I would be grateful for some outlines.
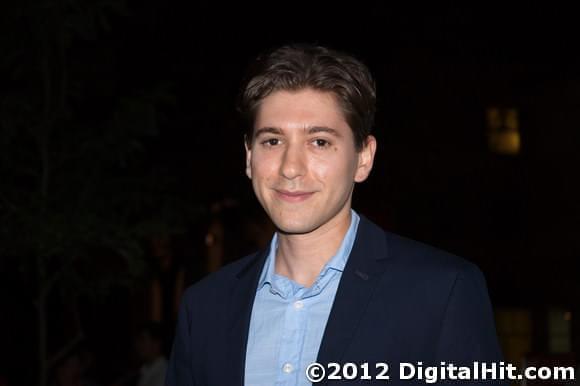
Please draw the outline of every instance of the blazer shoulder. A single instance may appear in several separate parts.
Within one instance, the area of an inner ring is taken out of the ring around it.
[[[464,276],[471,276],[484,277],[477,265],[469,261],[464,258],[439,248],[399,235],[385,231],[386,243],[388,247],[389,255],[397,265],[428,274],[450,275],[455,277],[459,275]]]

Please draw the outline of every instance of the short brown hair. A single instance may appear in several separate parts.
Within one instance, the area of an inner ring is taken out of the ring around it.
[[[246,142],[250,147],[253,135],[253,128],[256,112],[262,99],[276,91],[285,90],[298,90],[309,88],[321,91],[332,92],[336,97],[347,121],[353,132],[356,150],[362,149],[366,138],[371,132],[374,121],[376,98],[375,83],[367,67],[361,62],[352,56],[320,46],[302,44],[281,47],[265,55],[258,56],[250,68],[238,99],[238,110],[246,121]]]

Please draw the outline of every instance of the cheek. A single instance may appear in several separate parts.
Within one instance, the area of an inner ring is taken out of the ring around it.
[[[277,171],[276,163],[275,159],[264,154],[256,154],[251,161],[252,179],[261,183],[270,181],[274,178]]]
[[[355,161],[348,155],[337,153],[325,160],[317,159],[310,163],[309,169],[316,179],[317,179],[328,184],[339,184],[344,181],[345,183],[353,181],[356,169]]]
[[[333,178],[333,176],[337,171],[336,165],[333,165],[332,162],[325,161],[323,162],[317,161],[315,162],[311,162],[309,166],[309,170],[314,177],[319,180],[323,182]]]

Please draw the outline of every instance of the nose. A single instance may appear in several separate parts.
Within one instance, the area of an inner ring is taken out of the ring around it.
[[[280,174],[287,179],[291,180],[304,175],[306,170],[305,154],[304,153],[300,146],[294,145],[289,145],[285,149],[280,167]]]

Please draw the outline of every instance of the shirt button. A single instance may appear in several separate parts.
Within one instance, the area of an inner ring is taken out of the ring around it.
[[[284,364],[282,369],[284,373],[291,373],[293,371],[293,367],[292,364],[288,363],[287,363],[285,364]]]
[[[301,301],[298,301],[294,302],[294,308],[298,310],[303,308],[304,306],[303,302]]]

